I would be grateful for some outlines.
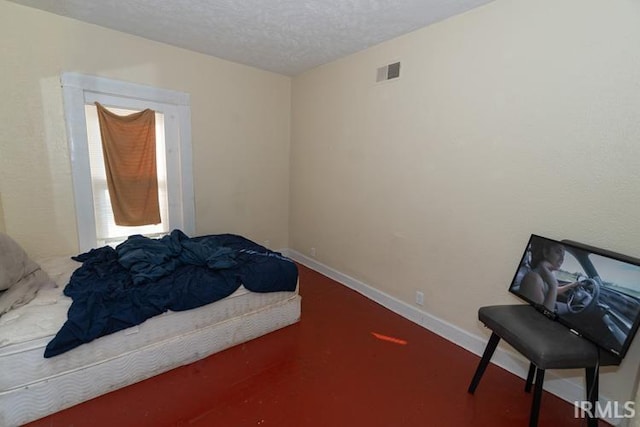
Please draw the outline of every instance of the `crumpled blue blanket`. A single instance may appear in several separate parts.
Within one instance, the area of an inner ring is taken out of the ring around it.
[[[63,293],[73,299],[65,324],[45,349],[45,357],[53,357],[94,339],[142,323],[147,319],[169,310],[178,311],[195,308],[224,298],[232,294],[241,284],[252,292],[294,291],[297,283],[297,268],[294,262],[278,253],[269,250],[243,237],[231,234],[213,235],[190,238],[177,229],[170,234],[160,239],[151,239],[138,235],[132,236],[114,249],[107,246],[79,255],[73,259],[84,263],[72,275]]]
[[[130,271],[134,285],[138,285],[157,280],[164,276],[173,272],[178,267],[188,264],[207,267],[213,269],[224,269],[236,266],[234,250],[221,244],[220,239],[212,237],[195,241],[189,238],[179,230],[174,230],[170,234],[158,239],[152,239],[139,235],[130,236],[126,241],[117,246],[115,250],[118,256],[118,262]]]

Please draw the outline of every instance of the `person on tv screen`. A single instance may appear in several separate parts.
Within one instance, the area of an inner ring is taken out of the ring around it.
[[[576,282],[560,285],[554,274],[555,271],[559,270],[564,261],[565,248],[560,244],[555,242],[543,240],[541,241],[532,241],[531,246],[531,270],[523,277],[520,287],[520,293],[534,303],[541,304],[551,311],[562,311],[561,307],[556,310],[556,302],[557,296],[578,285],[578,282]]]

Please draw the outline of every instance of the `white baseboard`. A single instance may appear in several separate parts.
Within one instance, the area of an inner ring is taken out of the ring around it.
[[[303,265],[328,277],[356,291],[386,308],[461,347],[479,356],[483,353],[488,338],[474,334],[383,292],[361,281],[340,272],[292,249],[283,249],[282,253]],[[579,381],[561,377],[550,371],[545,373],[544,389],[573,405],[577,401],[585,400],[585,393],[582,379]],[[529,362],[517,353],[509,351],[499,346],[492,357],[491,362],[521,378],[525,379],[528,371]],[[614,418],[610,419],[604,418],[609,423],[616,426],[621,424],[621,420]],[[611,400],[600,393],[599,400],[602,404],[606,404]]]

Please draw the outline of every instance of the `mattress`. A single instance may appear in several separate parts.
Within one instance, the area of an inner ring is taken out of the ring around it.
[[[81,265],[69,257],[54,257],[37,261],[45,272],[46,271],[54,283],[38,291],[35,298],[28,304],[12,310],[0,317],[0,349],[10,346],[34,341],[40,339],[51,339],[57,332],[66,320],[66,314],[72,302],[70,298],[63,295],[63,289],[68,282],[72,272]]]
[[[168,312],[152,318],[141,324],[97,339],[53,358],[43,359],[44,349],[66,320],[66,313],[72,301],[61,292],[72,273],[80,264],[67,258],[50,258],[38,262],[57,284],[44,289],[28,304],[0,317],[0,408],[17,408],[8,410],[21,414],[0,413],[0,425],[11,425],[23,423],[115,389],[196,360],[295,322],[300,317],[300,296],[295,292],[252,293],[241,287],[227,298],[195,309],[179,312]]]

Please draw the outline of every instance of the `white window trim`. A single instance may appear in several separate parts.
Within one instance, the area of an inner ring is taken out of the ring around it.
[[[169,199],[170,207],[170,229],[179,228],[191,237],[195,232],[195,212],[192,168],[190,95],[186,93],[94,76],[65,72],[61,76],[67,135],[70,151],[77,224],[79,250],[84,252],[96,247],[96,233],[90,170],[86,123],[84,104],[91,103],[98,97],[116,96],[122,98],[129,98],[133,103],[140,102],[165,104],[170,105],[173,113],[177,114],[179,138],[179,146],[167,146],[168,193],[173,195],[173,200],[179,200],[178,206]]]

